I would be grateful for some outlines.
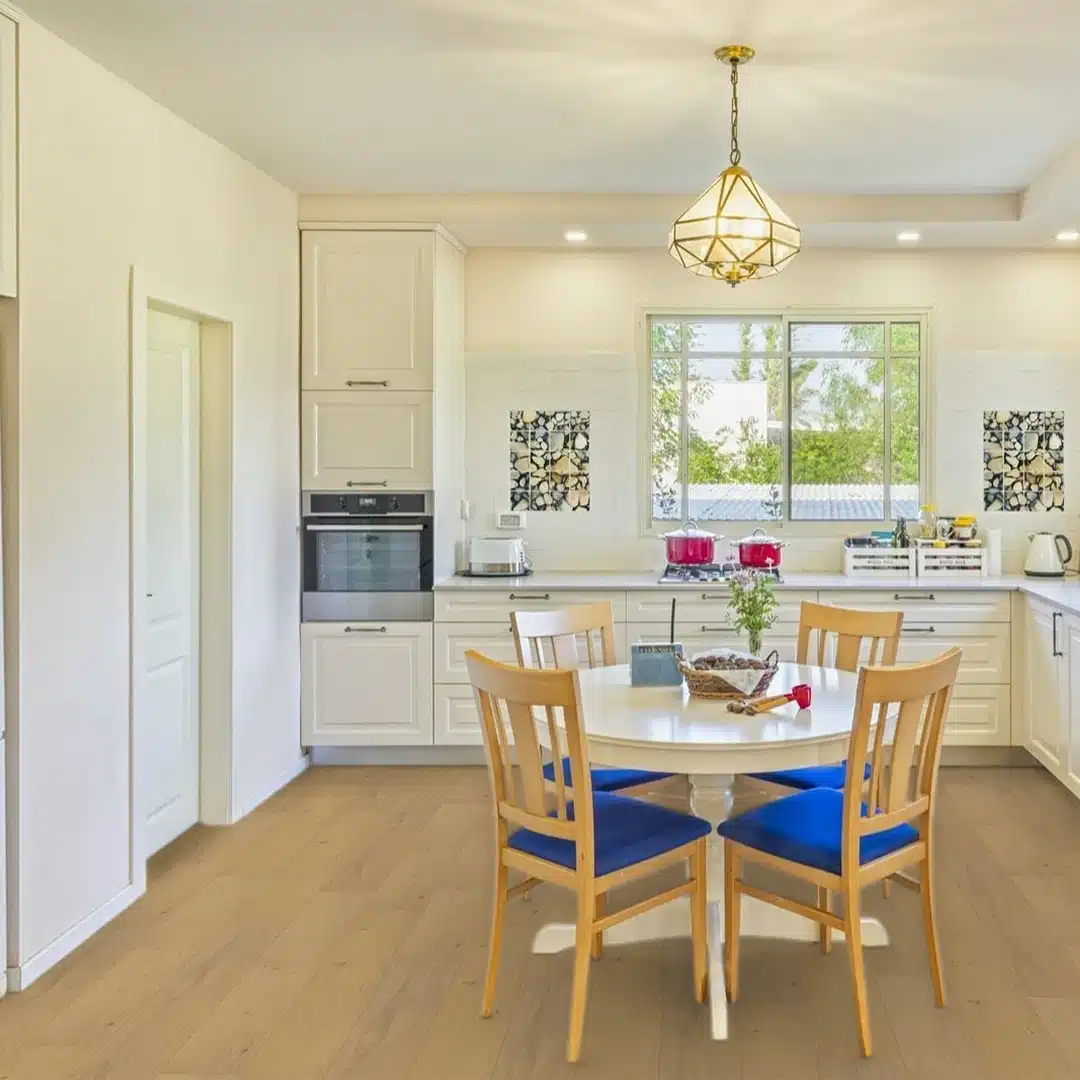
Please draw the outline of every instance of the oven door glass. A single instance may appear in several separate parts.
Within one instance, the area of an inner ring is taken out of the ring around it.
[[[309,572],[313,571],[314,579],[305,583],[305,591],[325,593],[350,592],[407,592],[421,590],[422,546],[423,526],[399,524],[372,525],[314,524],[307,526],[309,551],[313,558],[308,560]]]

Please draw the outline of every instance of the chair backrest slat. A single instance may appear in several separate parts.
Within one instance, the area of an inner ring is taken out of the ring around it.
[[[892,826],[910,810],[910,818],[924,837],[929,829],[948,702],[957,675],[962,653],[955,647],[928,662],[917,665],[866,667],[860,670],[852,732],[849,746],[845,787],[843,858],[846,865],[858,866],[858,837]],[[863,779],[868,757],[871,765],[870,795],[865,819],[863,815]],[[875,815],[882,815],[882,822],[875,821]],[[895,815],[890,822],[883,815]]]
[[[546,655],[552,657],[556,668],[579,668],[578,636],[583,635],[590,668],[613,665],[616,661],[614,641],[614,623],[612,607],[609,601],[551,611],[517,611],[510,615],[519,662],[522,666],[544,668]],[[594,633],[599,639],[599,658],[594,640]]]
[[[811,636],[816,635],[816,664],[853,672],[859,669],[860,663],[872,665],[895,665],[903,618],[902,611],[879,612],[847,609],[804,601],[801,606],[796,659],[801,664],[810,663]],[[829,645],[834,645],[834,655],[829,657]],[[863,658],[864,643],[868,654]]]
[[[538,829],[550,828],[552,820],[560,820],[572,829],[579,860],[592,858],[592,792],[587,750],[581,719],[580,697],[576,670],[541,670],[502,664],[469,649],[465,658],[480,713],[491,784],[496,807],[505,804],[515,809],[515,825],[533,821]],[[570,762],[570,786],[574,794],[574,817],[569,819],[561,767],[555,769],[555,807],[551,806],[551,791],[543,775],[543,753],[536,725],[546,724],[550,740],[561,725]],[[506,717],[516,753],[519,784],[515,784],[509,747]],[[499,829],[506,830],[506,818],[500,811]]]

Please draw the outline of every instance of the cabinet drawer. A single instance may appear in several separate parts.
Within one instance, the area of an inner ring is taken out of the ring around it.
[[[624,622],[626,617],[625,593],[618,591],[549,590],[541,588],[524,586],[513,589],[501,590],[492,589],[460,590],[440,590],[435,593],[435,621],[456,622],[498,622],[508,625],[511,612],[518,610],[551,610],[607,602],[612,605],[614,623]]]
[[[684,587],[672,590],[659,589],[630,591],[626,595],[626,619],[628,623],[649,622],[667,623],[670,619],[672,598],[676,599],[676,621],[696,621],[715,624],[727,621],[729,592],[726,586],[704,587]],[[801,602],[817,600],[817,593],[813,591],[778,589],[778,594],[777,623],[799,623]]]
[[[1010,619],[1010,594],[1006,591],[967,591],[935,589],[931,586],[897,590],[840,590],[819,592],[820,602],[846,608],[895,611],[900,609],[904,614],[904,622],[921,624],[939,622],[972,623],[1008,623]]]
[[[302,488],[309,490],[332,490],[356,487],[361,490],[429,489],[433,486],[432,427],[432,393],[306,391],[301,394],[302,449],[301,454]]]
[[[675,640],[682,644],[684,653],[688,658],[699,652],[715,648],[746,649],[746,638],[722,623],[693,622],[683,620],[676,622]],[[794,662],[797,643],[797,634],[795,628],[789,625],[776,624],[763,638],[763,655],[776,648],[781,661]],[[657,623],[627,624],[627,653],[631,644],[667,642],[669,638],[668,628]]]
[[[432,631],[430,623],[360,623],[308,623],[301,626],[302,674],[302,741],[304,746],[389,745],[431,745],[433,741],[432,722]]]
[[[434,692],[434,745],[470,746],[483,745],[482,729],[472,686],[459,684],[435,685]]]
[[[967,684],[954,687],[945,726],[944,741],[945,745],[988,746],[1009,745],[1011,741],[1010,691],[1008,686],[985,686]]]
[[[468,673],[465,661],[465,652],[474,650],[492,659],[509,664],[517,664],[514,638],[508,619],[502,623],[435,623],[435,646],[434,679],[437,684],[457,683],[469,684]],[[618,624],[615,628],[616,661],[626,663],[625,626]],[[588,667],[588,652],[582,635],[578,637],[578,661],[582,668]]]
[[[905,620],[897,658],[899,663],[917,663],[929,661],[941,653],[955,646],[963,650],[958,679],[958,684],[1004,685],[1010,682],[1010,625],[997,623],[971,624],[940,622],[923,623]]]

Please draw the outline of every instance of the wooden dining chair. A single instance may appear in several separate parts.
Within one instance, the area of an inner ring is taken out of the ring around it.
[[[896,878],[920,890],[932,981],[937,1005],[946,1004],[933,904],[934,809],[942,739],[950,695],[960,665],[961,649],[954,648],[929,662],[917,665],[863,668],[860,672],[843,791],[821,787],[793,793],[721,823],[718,830],[725,839],[725,972],[729,1002],[738,996],[740,896],[745,894],[817,921],[826,933],[835,928],[846,935],[862,1055],[870,1057],[872,1045],[861,937],[861,889],[913,865],[919,868],[919,879]],[[739,873],[744,862],[757,862],[818,886],[817,906],[811,906],[744,882]],[[832,914],[826,898],[835,890],[843,895],[843,916]],[[864,795],[865,766],[870,765],[869,797]]]
[[[870,611],[847,609],[804,601],[801,605],[796,654],[797,663],[828,667],[851,672],[857,671],[861,663],[872,665],[895,665],[902,628],[903,613],[899,611]],[[845,762],[753,774],[754,778],[784,787],[802,790],[818,787],[843,788],[845,783]]]
[[[580,1055],[590,965],[605,929],[684,895],[690,895],[694,996],[702,1004],[707,991],[706,926],[706,838],[712,827],[701,818],[647,802],[610,793],[592,791],[576,670],[532,670],[501,664],[470,650],[465,657],[480,715],[495,809],[496,873],[489,957],[481,1015],[491,1015],[502,940],[506,901],[546,881],[577,892],[577,913],[567,1058],[574,1063]],[[615,912],[607,912],[603,901],[612,888],[681,862],[688,864],[688,880]],[[546,722],[550,745],[561,748],[564,737],[575,799],[569,800],[560,772],[555,772],[554,794],[545,782],[537,724]],[[525,879],[509,887],[508,870],[524,872]],[[516,778],[510,755],[511,734],[517,758]]]
[[[580,666],[579,641],[584,647],[589,668],[614,665],[616,661],[613,612],[609,601],[550,611],[517,611],[510,615],[519,665],[526,667],[575,669]],[[673,775],[642,770],[594,767],[591,772],[593,791],[628,791],[668,779]],[[555,764],[553,760],[544,763],[544,775],[550,783],[555,781]],[[564,782],[570,785],[570,759],[564,756],[562,764]]]

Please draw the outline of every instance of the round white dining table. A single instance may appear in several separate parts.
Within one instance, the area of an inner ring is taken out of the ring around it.
[[[794,703],[752,717],[727,711],[727,701],[692,697],[685,687],[631,687],[628,664],[579,671],[582,710],[590,764],[690,775],[692,812],[713,823],[708,855],[710,1020],[713,1039],[727,1039],[728,1020],[722,958],[724,926],[723,893],[723,843],[714,826],[732,814],[735,775],[839,762],[845,757],[852,725],[858,675],[825,667],[782,663],[767,692],[775,695],[803,682],[812,686],[811,708],[800,711]],[[802,916],[742,895],[741,934],[817,943],[819,926]],[[611,928],[604,939],[614,945],[689,935],[689,901],[683,897]],[[534,939],[533,952],[552,953],[574,948],[574,924],[553,923],[542,927]],[[888,935],[878,919],[862,917],[863,946],[888,945]],[[550,750],[546,723],[537,723],[538,738]]]

